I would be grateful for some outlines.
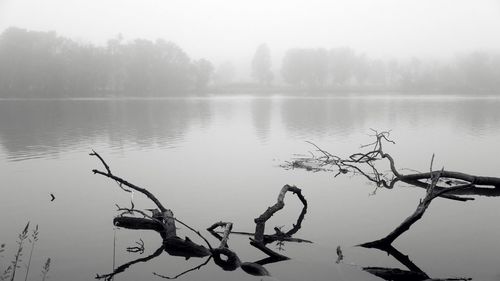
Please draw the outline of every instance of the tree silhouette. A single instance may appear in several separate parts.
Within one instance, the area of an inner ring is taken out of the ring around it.
[[[260,84],[270,85],[274,77],[274,76],[271,70],[271,65],[272,65],[271,61],[270,50],[266,44],[261,44],[257,49],[252,60],[252,77],[257,80]]]
[[[133,96],[137,97],[152,96],[179,95],[195,90],[203,90],[209,82],[213,68],[208,60],[192,61],[182,49],[174,43],[159,39],[155,41],[141,39],[125,42],[121,35],[109,40],[106,46],[96,46],[86,43],[81,43],[59,36],[54,32],[39,32],[12,27],[5,30],[0,36],[0,97],[17,98],[33,97],[38,98],[113,96]]]
[[[326,80],[328,72],[328,68],[327,51],[324,49],[290,49],[285,55],[282,66],[282,74],[285,81],[296,86],[305,86],[314,89],[323,86]]]

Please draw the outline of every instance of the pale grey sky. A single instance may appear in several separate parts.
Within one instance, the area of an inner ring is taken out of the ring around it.
[[[107,0],[0,0],[0,31],[11,25],[34,30],[55,30],[58,34],[82,41],[101,43],[121,32],[126,39],[143,38],[155,39],[159,37],[177,43],[193,58],[205,57],[215,61],[222,61],[226,59],[249,59],[259,44],[266,42],[274,53],[278,54],[291,47],[327,47],[348,46],[374,57],[435,56],[452,55],[478,49],[500,50],[500,0],[347,0],[343,1],[297,0],[275,1],[267,0]]]

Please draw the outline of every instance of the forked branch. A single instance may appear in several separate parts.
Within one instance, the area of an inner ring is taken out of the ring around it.
[[[440,173],[440,180],[435,186],[435,190],[447,190],[437,195],[439,196],[462,201],[471,200],[474,198],[461,197],[451,194],[458,193],[463,194],[464,186],[467,186],[468,194],[475,195],[474,190],[478,190],[478,194],[486,194],[490,196],[500,193],[491,191],[485,192],[485,188],[480,186],[488,186],[500,189],[500,178],[496,177],[471,175],[466,173],[446,170],[439,171],[419,172],[404,174],[397,167],[394,158],[388,153],[384,151],[383,147],[384,143],[389,143],[394,144],[395,142],[390,139],[390,131],[384,131],[380,132],[373,130],[375,140],[371,143],[361,146],[362,149],[368,148],[368,151],[361,152],[357,152],[346,157],[341,157],[331,153],[310,142],[314,147],[318,155],[305,156],[286,163],[283,167],[291,169],[297,168],[312,171],[337,171],[336,176],[349,173],[361,175],[378,186],[382,186],[387,188],[391,188],[399,181],[413,185],[423,187],[427,187],[429,182],[431,182],[432,174]],[[391,172],[381,172],[380,164],[386,160]]]

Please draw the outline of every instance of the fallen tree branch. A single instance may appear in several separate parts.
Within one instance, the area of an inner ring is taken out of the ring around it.
[[[397,251],[392,245],[395,240],[409,229],[416,222],[420,220],[431,203],[435,198],[440,197],[456,200],[465,201],[475,199],[470,197],[464,197],[458,195],[478,195],[487,194],[491,196],[495,194],[500,195],[500,178],[479,176],[442,169],[433,171],[433,165],[434,155],[432,158],[429,172],[416,172],[409,174],[403,174],[396,166],[394,158],[383,150],[383,142],[395,143],[389,139],[390,132],[378,132],[374,130],[375,141],[367,145],[362,146],[362,148],[371,148],[366,152],[359,152],[343,158],[330,153],[311,143],[316,149],[320,156],[303,157],[287,163],[284,167],[292,169],[297,168],[303,168],[310,171],[332,171],[335,167],[338,171],[335,176],[348,173],[361,175],[377,185],[392,189],[396,183],[400,181],[411,185],[426,188],[426,196],[420,200],[415,211],[398,226],[386,236],[380,239],[358,245],[363,247],[380,249],[392,255],[403,264],[408,267],[409,271],[389,268],[371,267],[365,267],[364,270],[387,280],[471,280],[466,278],[430,279],[428,275],[410,261],[408,257]],[[390,173],[380,172],[378,166],[385,159],[390,168]],[[494,188],[477,187],[479,186],[490,186]]]
[[[221,222],[223,221],[215,223],[213,225],[206,229],[221,241],[219,248],[229,247],[228,246],[227,242],[229,238],[229,234],[231,233],[233,225],[231,222]],[[219,236],[214,230],[219,227],[224,227],[223,236]]]
[[[350,155],[344,158],[333,154],[321,148],[317,145],[311,142],[307,142],[314,146],[319,155],[304,156],[285,163],[282,167],[289,169],[305,169],[309,171],[337,171],[336,176],[349,173],[361,175],[378,186],[382,186],[388,188],[392,188],[399,181],[421,187],[427,187],[431,179],[431,175],[439,172],[442,184],[436,183],[436,189],[447,189],[455,187],[460,187],[443,193],[439,196],[449,199],[462,201],[473,200],[471,197],[463,197],[458,195],[483,195],[491,196],[500,195],[500,178],[496,177],[472,175],[466,173],[446,170],[425,172],[421,173],[417,172],[403,175],[397,167],[394,158],[383,150],[383,146],[384,142],[395,144],[390,138],[390,131],[385,131],[379,132],[372,129],[375,140],[371,143],[361,146],[361,148],[370,148],[365,152],[358,152]],[[377,165],[386,159],[390,168],[390,173],[381,173]],[[490,188],[482,188],[479,186],[489,186],[494,188],[498,192],[492,192]],[[468,185],[467,192],[460,186]]]
[[[285,185],[281,190],[278,196],[277,201],[274,205],[270,207],[262,214],[254,220],[256,224],[255,235],[255,241],[259,242],[263,242],[264,240],[265,223],[278,211],[284,207],[284,197],[287,192],[291,192],[296,195],[302,203],[305,209],[307,206],[307,202],[301,193],[301,190],[295,186]],[[297,224],[299,228],[300,228],[300,224]],[[292,234],[296,232],[295,230]]]
[[[426,196],[422,199],[420,201],[415,211],[408,217],[397,227],[390,233],[385,237],[381,239],[359,245],[360,246],[368,248],[375,248],[386,247],[392,244],[392,242],[405,232],[417,221],[422,218],[422,217],[429,206],[431,204],[432,200],[448,192],[451,192],[455,190],[469,188],[472,184],[468,184],[456,186],[450,188],[437,191],[435,189],[437,183],[440,179],[442,170],[438,172],[430,172],[429,174],[432,180],[431,183],[427,189]],[[431,169],[432,167],[432,159],[431,161]]]
[[[111,171],[108,165],[104,160],[97,152],[94,151],[88,155],[92,156],[96,156],[101,162],[107,171],[105,172],[95,169],[91,170],[95,174],[99,174],[112,179],[117,182],[121,185],[124,185],[143,194],[156,204],[155,205],[162,211],[160,212],[164,212],[167,210],[157,198],[151,193],[146,189],[133,184],[121,178],[114,175]]]
[[[291,242],[302,243],[314,243],[310,240],[286,236],[273,234],[267,235],[265,233],[263,240],[265,244],[268,244],[277,241]],[[252,232],[231,231],[231,234],[244,235],[249,236],[253,236],[256,234]],[[217,235],[222,233],[224,232],[217,231],[213,231],[213,234]]]
[[[220,244],[216,249],[212,248],[209,242],[200,232],[176,218],[171,210],[165,208],[159,200],[150,192],[146,189],[131,183],[124,179],[113,174],[109,166],[97,152],[93,151],[90,155],[97,157],[106,170],[102,171],[96,169],[92,170],[94,174],[98,174],[114,180],[123,190],[127,191],[123,186],[142,193],[156,205],[158,209],[145,209],[152,212],[152,216],[141,210],[136,209],[132,201],[130,208],[117,207],[120,214],[112,220],[115,226],[131,229],[152,230],[158,232],[162,238],[162,246],[152,255],[129,262],[119,267],[109,274],[99,275],[95,278],[109,280],[135,263],[149,260],[157,256],[163,251],[173,256],[181,256],[187,259],[191,257],[208,257],[204,263],[171,277],[153,272],[155,276],[170,279],[175,279],[187,273],[200,268],[205,265],[213,258],[215,263],[225,270],[234,270],[240,267],[247,273],[258,276],[270,275],[263,265],[269,263],[289,259],[288,257],[281,255],[266,247],[266,244],[275,241],[311,242],[307,240],[292,237],[301,227],[302,222],[307,211],[307,202],[301,193],[300,189],[294,186],[286,185],[282,188],[278,197],[277,203],[270,207],[259,217],[255,219],[256,231],[253,235],[256,239],[251,239],[250,244],[270,256],[256,262],[241,262],[237,254],[228,248],[229,236],[232,232],[232,222],[219,222],[206,229],[220,240]],[[282,232],[280,228],[275,228],[275,234],[269,235],[264,235],[265,223],[275,213],[284,207],[284,198],[287,191],[295,193],[304,206],[294,226],[288,232]],[[175,222],[179,223],[194,232],[204,240],[209,249],[193,242],[187,237],[183,240],[177,236]],[[128,247],[131,252],[141,252],[144,246],[138,243],[139,247]],[[214,230],[218,227],[224,227],[221,237]],[[137,217],[133,215],[140,215],[143,217]]]
[[[113,174],[109,166],[105,161],[97,152],[94,151],[89,155],[97,157],[104,167],[106,171],[101,171],[96,169],[92,170],[94,174],[98,174],[109,178],[116,181],[122,190],[124,186],[143,194],[155,204],[158,209],[146,209],[152,212],[152,216],[141,210],[135,209],[133,202],[131,208],[123,208],[118,206],[119,215],[112,220],[115,226],[131,229],[152,230],[158,232],[162,238],[162,246],[152,255],[125,264],[115,269],[113,273],[102,275],[97,275],[96,278],[109,280],[115,275],[123,271],[135,263],[149,260],[157,256],[163,251],[173,256],[181,256],[186,258],[211,256],[212,247],[206,238],[198,231],[176,218],[171,210],[165,208],[155,195],[150,192],[146,189],[131,183],[124,179]],[[184,240],[178,237],[175,222],[178,222],[197,234],[206,242],[209,248],[193,243],[187,236]],[[138,213],[142,218],[130,216]]]

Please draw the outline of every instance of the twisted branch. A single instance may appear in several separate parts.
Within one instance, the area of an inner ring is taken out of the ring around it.
[[[394,158],[383,150],[383,144],[386,143],[396,144],[390,138],[390,131],[385,131],[379,132],[372,129],[375,140],[371,143],[361,146],[361,148],[370,148],[365,152],[359,152],[352,154],[345,158],[340,157],[329,152],[310,142],[319,154],[319,156],[313,155],[294,159],[293,161],[285,163],[282,167],[289,169],[305,169],[309,171],[333,171],[337,170],[336,176],[349,173],[361,175],[378,186],[382,186],[388,188],[392,188],[399,181],[422,187],[427,187],[432,178],[432,174],[440,173],[440,180],[435,186],[435,190],[449,190],[438,195],[445,198],[462,201],[472,200],[474,198],[451,195],[451,193],[464,194],[464,187],[466,187],[466,194],[476,195],[486,194],[491,197],[500,192],[486,192],[485,189],[477,186],[491,186],[500,190],[500,178],[496,177],[471,175],[466,173],[446,170],[438,171],[431,171],[422,173],[418,172],[407,174],[402,174],[396,166]],[[377,165],[386,159],[390,168],[390,173],[381,173]],[[478,190],[477,194],[473,191]]]

